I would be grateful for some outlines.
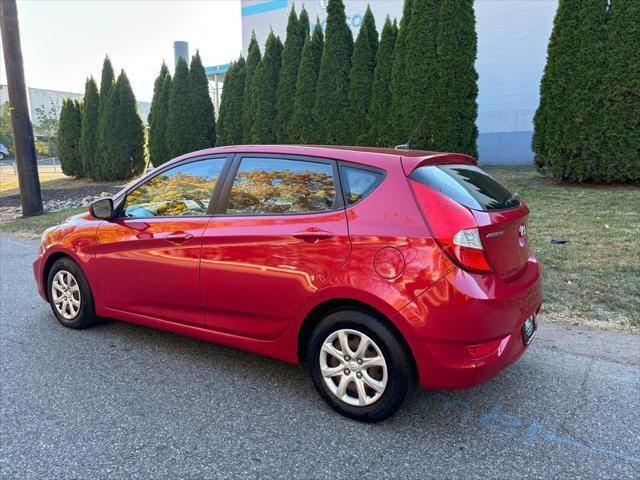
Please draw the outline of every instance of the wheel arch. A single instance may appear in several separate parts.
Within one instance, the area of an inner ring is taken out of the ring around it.
[[[329,314],[336,311],[350,309],[361,311],[377,318],[383,322],[396,334],[412,361],[414,372],[418,371],[415,357],[411,348],[405,336],[394,322],[386,315],[378,309],[371,305],[362,301],[351,298],[333,298],[322,302],[314,306],[308,313],[304,319],[298,331],[297,348],[297,354],[298,362],[303,363],[306,361],[308,340],[316,325],[325,317]]]
[[[49,273],[54,263],[58,260],[64,258],[68,258],[73,261],[84,274],[84,276],[92,292],[93,292],[93,287],[85,270],[82,266],[81,261],[73,255],[63,251],[54,251],[46,257],[42,270],[42,280],[44,288],[44,293],[47,301],[49,301],[48,282]]]

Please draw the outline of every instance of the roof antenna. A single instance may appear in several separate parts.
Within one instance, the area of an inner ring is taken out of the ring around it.
[[[415,135],[422,124],[426,117],[426,113],[425,115],[423,115],[419,122],[411,134],[408,140],[405,144],[396,145],[395,148],[397,150],[410,150],[411,146],[410,145]]]

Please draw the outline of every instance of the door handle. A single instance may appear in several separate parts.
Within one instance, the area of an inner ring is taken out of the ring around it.
[[[293,237],[301,240],[306,243],[316,243],[319,241],[325,240],[333,237],[335,235],[332,233],[320,230],[306,230],[292,234]]]
[[[165,236],[164,239],[170,242],[178,244],[181,244],[193,238],[193,234],[186,232],[174,232],[176,233],[172,233]]]

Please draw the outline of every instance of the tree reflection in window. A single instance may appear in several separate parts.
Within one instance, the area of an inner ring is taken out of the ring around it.
[[[214,188],[224,164],[225,159],[209,159],[182,165],[168,170],[156,176],[129,194],[126,199],[124,209],[126,217],[143,218],[161,216],[200,216],[205,215]]]
[[[307,213],[332,210],[336,196],[332,167],[328,164],[293,160],[258,158],[243,158],[232,188],[227,210],[228,214],[276,214]]]

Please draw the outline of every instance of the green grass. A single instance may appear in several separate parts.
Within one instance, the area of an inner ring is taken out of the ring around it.
[[[571,186],[560,185],[540,175],[532,167],[489,167],[488,171],[512,190],[518,192],[531,211],[529,219],[529,237],[542,265],[544,294],[543,319],[566,322],[607,326],[640,327],[640,188],[631,186]],[[568,240],[568,244],[556,245],[549,243],[553,239]]]
[[[4,222],[0,222],[0,232],[12,233],[18,236],[29,238],[39,238],[42,232],[47,228],[61,223],[70,216],[79,213],[87,211],[87,207],[79,207],[81,208],[68,209],[44,214],[27,218],[20,218]]]
[[[529,239],[540,260],[543,271],[544,302],[542,316],[543,320],[608,327],[629,328],[636,330],[640,328],[640,187],[576,186],[560,185],[540,175],[531,167],[490,167],[486,169],[513,190],[518,192],[531,210],[529,222]],[[80,208],[0,223],[0,231],[37,238],[45,228],[59,223],[69,216],[87,210]],[[563,245],[550,244],[551,239],[561,239],[570,242]]]

